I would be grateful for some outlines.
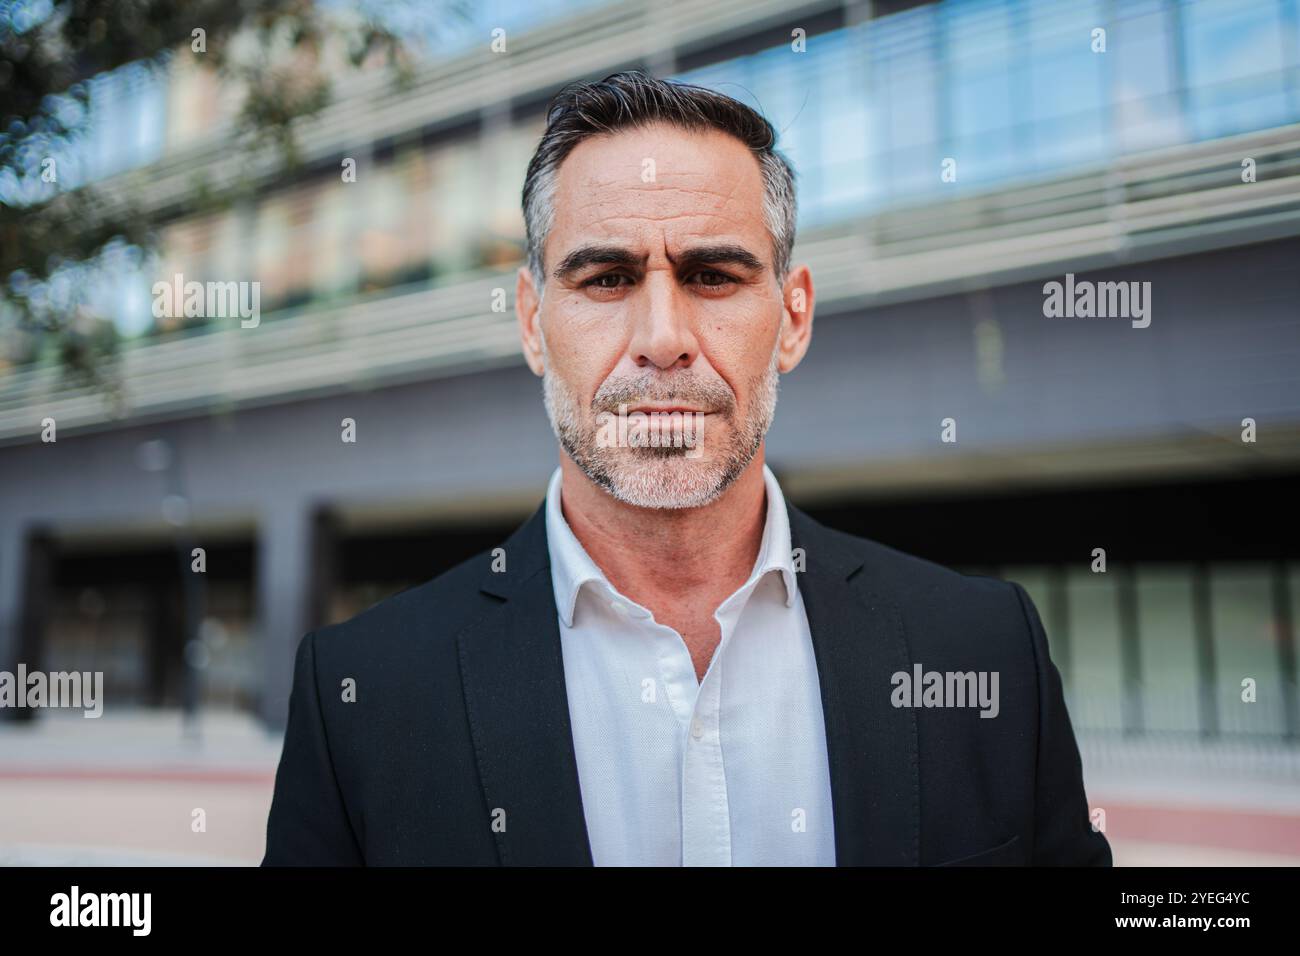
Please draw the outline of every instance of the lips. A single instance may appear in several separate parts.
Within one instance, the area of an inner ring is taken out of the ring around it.
[[[710,414],[708,411],[689,407],[672,405],[661,406],[641,405],[628,408],[628,414],[640,413],[647,414],[669,414],[673,413],[694,414]]]

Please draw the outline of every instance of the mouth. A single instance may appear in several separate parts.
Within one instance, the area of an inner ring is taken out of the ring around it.
[[[645,414],[670,414],[674,413],[706,415],[711,413],[705,410],[679,405],[666,405],[642,404],[628,408],[628,414],[640,413]]]

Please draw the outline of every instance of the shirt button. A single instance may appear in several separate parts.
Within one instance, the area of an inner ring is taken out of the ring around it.
[[[618,601],[612,601],[610,605],[612,610],[620,616],[626,616],[629,610],[627,606]]]
[[[694,739],[699,739],[703,736],[704,730],[702,722],[698,719],[694,719],[691,724],[691,734]]]

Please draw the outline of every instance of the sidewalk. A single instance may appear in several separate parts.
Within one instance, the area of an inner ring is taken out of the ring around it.
[[[1171,744],[1140,737],[1134,740],[1079,737],[1090,808],[1106,810],[1106,831],[1118,866],[1300,866],[1300,748],[1264,743],[1179,741]]]
[[[186,736],[179,713],[145,712],[87,720],[78,714],[48,714],[30,725],[0,724],[0,865],[256,865],[263,854],[266,821],[282,740],[265,732],[253,717],[224,713],[203,716],[194,735]],[[195,833],[195,809],[203,812],[205,829]]]

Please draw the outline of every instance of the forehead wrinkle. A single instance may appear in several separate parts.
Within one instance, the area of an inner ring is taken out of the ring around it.
[[[608,210],[597,214],[597,220],[633,220],[657,222],[694,217],[713,217],[744,226],[751,217],[760,224],[765,222],[762,206],[755,210],[748,210],[736,200],[735,191],[723,196],[707,189],[687,190],[674,187],[673,192],[693,196],[705,196],[712,200],[705,209],[662,209],[666,205],[675,205],[662,188],[652,192],[665,197],[664,201],[653,204],[661,208],[641,210],[633,212],[617,208],[622,205],[613,197],[592,196],[588,193],[574,203],[557,203],[557,213],[562,216],[566,213],[577,218],[585,211],[598,210]]]
[[[603,162],[585,167],[561,167],[558,176],[560,190],[564,188],[565,180],[576,177],[578,181],[572,186],[588,190],[612,186],[627,190],[656,191],[671,189],[724,195],[722,191],[713,187],[722,181],[731,180],[724,194],[729,198],[751,178],[747,173],[738,172],[729,164],[717,169],[693,169],[676,166],[666,168],[656,167],[654,181],[648,182],[641,179],[642,163],[637,161],[624,163],[611,163]],[[761,171],[756,167],[751,171],[760,191],[763,187]],[[701,183],[698,187],[690,186],[691,181]],[[571,172],[573,177],[566,177],[565,172]]]
[[[702,212],[698,213],[671,213],[662,215],[640,214],[626,214],[602,216],[588,221],[593,225],[626,223],[635,229],[638,224],[660,224],[694,220],[717,220],[731,225],[743,227],[747,222],[743,217],[727,216],[714,212]],[[691,235],[716,236],[714,232],[693,230]]]
[[[570,202],[567,197],[556,197],[561,200],[556,205],[563,205],[575,210],[621,204],[621,200],[630,194],[657,200],[656,205],[662,206],[675,204],[679,205],[698,197],[706,200],[707,209],[699,211],[699,214],[720,211],[730,206],[743,205],[744,200],[737,196],[742,184],[736,183],[726,193],[706,187],[667,186],[661,183],[639,184],[620,184],[617,191],[583,190],[578,197]]]

